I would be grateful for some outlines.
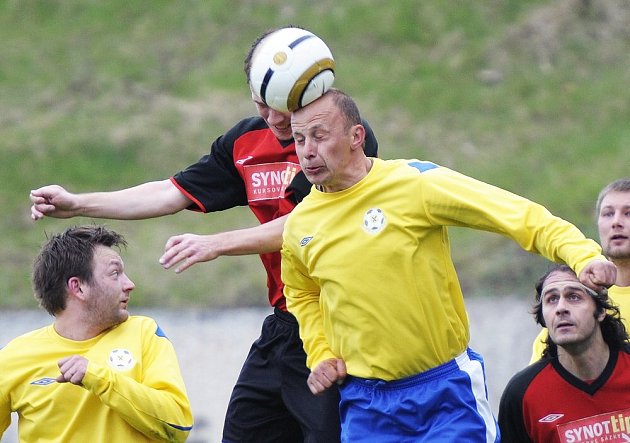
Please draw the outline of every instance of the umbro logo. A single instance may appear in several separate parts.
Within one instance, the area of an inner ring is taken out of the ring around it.
[[[538,420],[541,423],[549,423],[554,422],[563,417],[564,415],[565,414],[557,413],[552,413]]]
[[[313,236],[306,236],[308,237],[304,237],[300,242],[300,246],[302,246],[302,247],[308,244],[313,238]]]
[[[34,385],[43,386],[51,384],[56,382],[56,379],[47,377],[30,382],[32,383],[29,384]]]
[[[244,158],[236,160],[235,164],[236,163],[242,165],[247,161],[253,158],[251,155]]]

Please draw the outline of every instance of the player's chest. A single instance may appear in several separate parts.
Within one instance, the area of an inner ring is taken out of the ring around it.
[[[280,146],[276,141],[272,142],[263,140],[259,141],[241,142],[236,145],[234,151],[234,164],[245,185],[249,202],[278,199],[284,196],[286,189],[300,170],[298,159],[293,144],[285,147]]]

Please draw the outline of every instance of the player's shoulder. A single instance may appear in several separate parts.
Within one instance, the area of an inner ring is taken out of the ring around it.
[[[508,382],[505,389],[506,392],[517,392],[524,393],[532,382],[545,368],[551,364],[552,359],[548,358],[541,358],[541,359],[525,367],[513,375]]]
[[[374,160],[374,171],[373,175],[380,181],[387,180],[399,181],[398,180],[417,182],[423,182],[427,180],[432,180],[431,176],[435,175],[436,171],[440,171],[444,169],[439,165],[430,161],[415,159],[391,159],[387,160],[376,158]]]
[[[630,343],[625,343],[620,349],[620,355],[625,359],[629,359],[630,361]]]
[[[143,315],[130,315],[126,320],[118,326],[127,330],[133,329],[134,330],[148,330],[155,329],[157,322],[151,317]]]
[[[393,159],[387,160],[379,159],[375,159],[375,164],[384,169],[393,169],[406,170],[409,174],[414,175],[424,174],[430,171],[444,170],[447,169],[431,161],[415,159]]]
[[[28,343],[35,341],[41,341],[41,338],[48,335],[48,330],[51,326],[49,325],[33,330],[24,333],[12,339],[6,344],[0,343],[0,352],[8,352],[13,349],[22,349],[29,346]]]
[[[215,140],[214,149],[225,149],[229,150],[234,147],[238,140],[250,134],[257,132],[262,134],[266,131],[271,131],[265,121],[259,116],[254,116],[252,117],[244,118],[238,122],[226,132]]]
[[[439,165],[433,162],[425,160],[413,159],[409,159],[404,161],[405,164],[419,173],[425,173],[431,171],[437,170],[441,168]]]
[[[269,128],[265,121],[259,116],[254,116],[245,118],[236,123],[226,134],[226,136],[237,138],[249,132],[261,130],[268,130]]]
[[[145,332],[145,333],[154,334],[159,337],[163,337],[168,338],[160,326],[155,318],[149,316],[141,315],[132,315],[123,323],[126,329],[132,329]]]

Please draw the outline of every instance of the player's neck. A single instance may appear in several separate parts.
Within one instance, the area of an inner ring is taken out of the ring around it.
[[[626,287],[630,286],[630,259],[623,260],[615,260],[614,262],[617,267],[617,276],[615,285],[621,287]]]
[[[70,313],[64,311],[64,312],[57,314],[53,326],[55,330],[60,336],[73,341],[83,341],[91,339],[97,336],[109,328],[101,325],[97,325],[85,320],[79,316],[70,314]]]
[[[584,381],[589,380],[593,380],[599,377],[607,365],[610,355],[610,349],[601,336],[583,350],[567,349],[558,346],[558,359],[561,365],[574,376]]]

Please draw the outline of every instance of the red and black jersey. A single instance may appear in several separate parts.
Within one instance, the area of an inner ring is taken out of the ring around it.
[[[210,153],[204,156],[196,163],[174,175],[171,180],[193,203],[188,209],[204,212],[214,212],[238,206],[248,205],[259,221],[264,223],[289,213],[302,198],[309,193],[311,185],[306,179],[300,168],[293,140],[279,141],[261,117],[252,117],[243,120],[213,142]],[[286,311],[285,300],[282,291],[283,287],[280,277],[280,252],[259,255],[267,272],[268,297],[271,305]],[[365,151],[368,156],[377,157],[377,141],[368,124],[364,121],[366,129],[366,142]]]
[[[524,442],[550,443],[554,442],[571,443],[618,442],[630,442],[630,349],[625,349],[620,351],[611,350],[609,360],[602,374],[590,383],[578,379],[561,366],[557,358],[543,359],[527,367],[518,373],[509,381],[501,398],[498,418],[503,443]]]

